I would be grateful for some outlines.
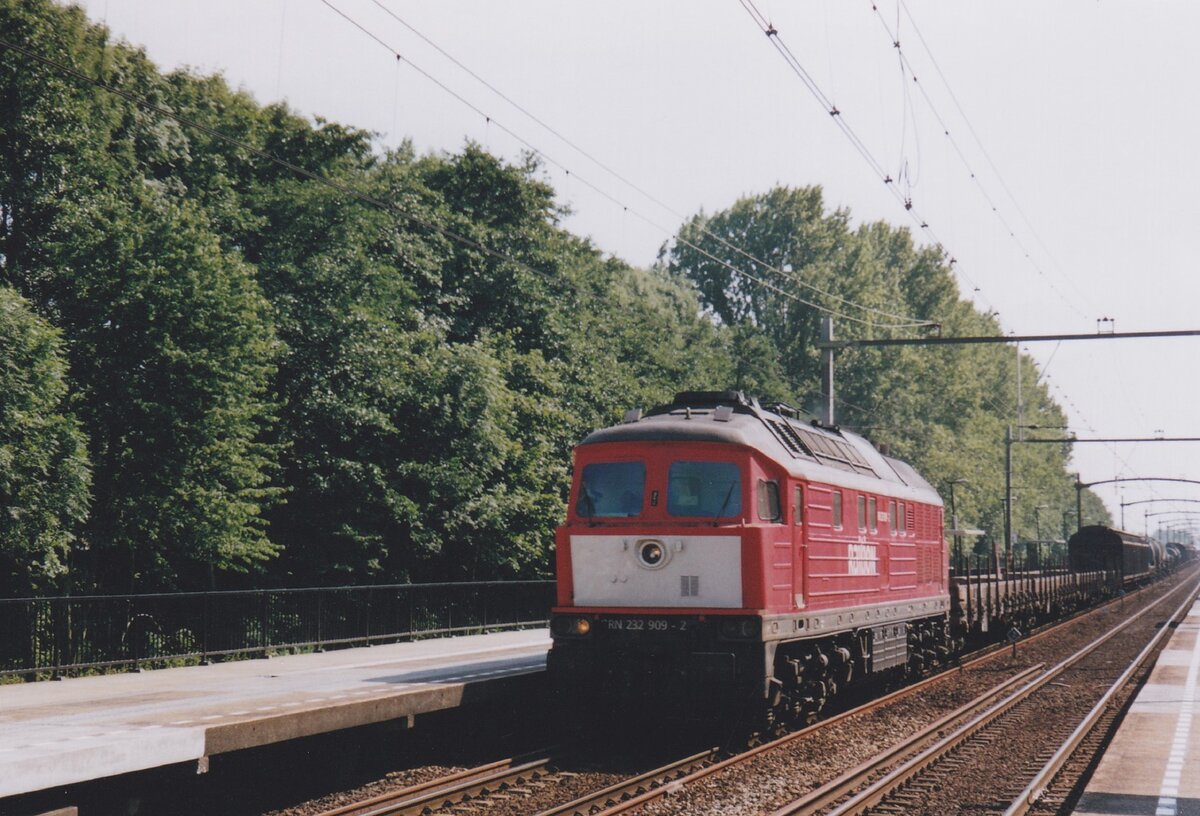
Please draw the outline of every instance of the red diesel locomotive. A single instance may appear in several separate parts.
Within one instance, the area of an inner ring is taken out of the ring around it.
[[[557,532],[557,600],[550,625],[554,641],[548,664],[552,683],[575,699],[641,702],[657,708],[682,705],[687,711],[738,709],[769,724],[810,720],[841,687],[866,675],[922,670],[944,659],[953,647],[949,626],[951,607],[942,502],[935,490],[907,464],[878,452],[864,437],[802,420],[786,405],[766,409],[739,392],[691,392],[645,414],[630,411],[623,424],[593,432],[577,446],[568,520]]]

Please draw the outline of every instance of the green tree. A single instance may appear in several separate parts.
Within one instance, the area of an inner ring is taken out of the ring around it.
[[[268,484],[277,452],[262,439],[273,417],[266,390],[277,350],[268,307],[248,266],[222,249],[197,208],[148,189],[119,200],[97,197],[88,208],[62,214],[78,239],[62,259],[74,284],[73,297],[59,305],[65,330],[72,339],[71,372],[76,383],[78,411],[89,433],[95,470],[94,507],[88,527],[100,586],[134,588],[194,588],[211,585],[217,571],[244,571],[274,554],[276,548],[265,537],[262,510],[278,499],[281,489]],[[86,224],[103,224],[103,228],[89,235]]]
[[[93,506],[84,534],[91,549],[97,583],[108,590],[204,586],[217,569],[249,569],[275,552],[263,531],[262,511],[281,491],[267,484],[276,452],[261,439],[272,418],[266,388],[276,350],[268,306],[236,248],[222,247],[203,208],[188,200],[189,190],[178,174],[191,159],[191,143],[175,122],[6,49],[0,56],[0,85],[5,101],[0,116],[0,200],[6,228],[0,238],[0,274],[61,329],[67,343],[72,405],[87,433],[93,470]],[[0,27],[31,49],[168,107],[172,88],[138,50],[108,44],[105,29],[88,24],[80,11],[41,2],[0,2]]]
[[[66,367],[60,335],[47,322],[35,316],[26,301],[9,288],[0,286],[0,399],[0,597],[44,592],[63,586],[72,542],[87,513],[89,474],[85,441],[79,424],[66,407]]]

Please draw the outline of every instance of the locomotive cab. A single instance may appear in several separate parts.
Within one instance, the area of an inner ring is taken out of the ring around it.
[[[567,523],[557,534],[558,602],[551,624],[555,640],[551,671],[566,678],[566,686],[592,689],[629,701],[653,699],[659,694],[692,707],[740,696],[753,697],[762,674],[763,573],[774,540],[782,536],[788,550],[791,544],[780,500],[783,473],[749,447],[716,438],[688,441],[619,439],[582,445],[578,451]],[[683,422],[698,421],[703,414],[693,412]]]

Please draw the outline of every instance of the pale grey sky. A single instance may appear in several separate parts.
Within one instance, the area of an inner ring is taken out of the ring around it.
[[[410,138],[419,150],[457,150],[470,138],[511,159],[523,149],[510,130],[571,171],[570,177],[548,162],[546,176],[576,212],[566,226],[632,263],[648,265],[685,213],[718,209],[777,184],[822,184],[828,205],[849,207],[854,218],[913,226],[905,211],[783,60],[738,0],[508,0],[84,0],[88,15],[145,50],[162,67],[218,71],[263,102],[284,99],[300,112],[376,131],[383,145]],[[1095,332],[1097,317],[1113,317],[1117,331],[1200,328],[1200,285],[1193,258],[1197,244],[1200,125],[1200,3],[1163,1],[907,0],[833,0],[762,0],[755,4],[880,165],[897,180],[907,166],[912,202],[955,259],[962,293],[1016,334]],[[1198,339],[1047,343],[1032,347],[1080,436],[1199,435]],[[1075,458],[1085,482],[1127,475],[1200,479],[1200,444],[1080,445]],[[498,98],[387,13],[402,19],[537,117],[664,205],[648,200]],[[1200,497],[1200,486],[1132,483],[1124,488],[1124,501],[1157,496]],[[412,64],[404,64],[330,8],[354,18]],[[490,122],[413,68],[414,64],[488,115]],[[915,75],[903,73],[890,35],[898,27],[901,47]],[[1121,496],[1115,488],[1099,488],[1116,517]],[[1127,513],[1127,526],[1140,530],[1143,505]],[[938,68],[970,120],[963,121]]]

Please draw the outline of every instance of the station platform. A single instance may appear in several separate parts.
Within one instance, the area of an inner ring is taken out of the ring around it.
[[[1122,722],[1073,813],[1077,816],[1200,816],[1200,600],[1177,627]]]
[[[551,639],[546,628],[400,643],[309,654],[225,662],[208,665],[0,686],[0,798],[191,761],[203,773],[209,756],[327,732],[405,718],[517,694],[543,674]]]

